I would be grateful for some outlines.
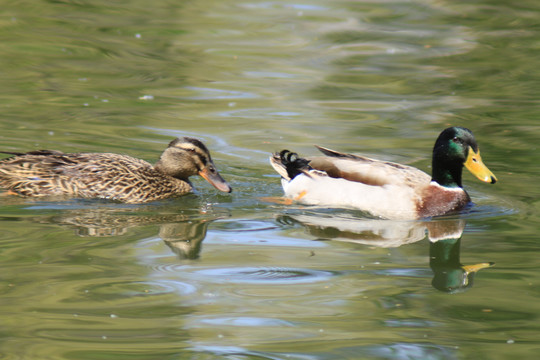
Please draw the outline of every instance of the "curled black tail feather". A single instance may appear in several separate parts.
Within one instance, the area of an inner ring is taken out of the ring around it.
[[[292,179],[298,175],[302,173],[307,174],[308,171],[312,169],[309,165],[309,160],[299,157],[297,153],[292,152],[288,150],[282,150],[279,154],[279,158],[281,163],[285,168],[290,179]]]

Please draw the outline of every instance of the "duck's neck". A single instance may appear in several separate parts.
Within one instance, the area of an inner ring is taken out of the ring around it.
[[[164,174],[184,181],[188,181],[189,174],[188,176],[185,172],[184,169],[170,166],[170,164],[160,159],[154,166],[154,169]]]
[[[442,163],[434,159],[432,166],[432,180],[436,182],[440,185],[446,187],[454,188],[458,187],[462,187],[462,173],[463,165],[459,163],[458,164]]]

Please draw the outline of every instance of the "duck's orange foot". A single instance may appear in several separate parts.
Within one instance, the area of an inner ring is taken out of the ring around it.
[[[294,201],[292,199],[281,197],[260,197],[259,199],[262,201],[282,205],[292,205]]]
[[[258,198],[261,200],[267,202],[269,202],[282,205],[292,205],[295,201],[299,201],[302,198],[308,193],[305,190],[301,192],[293,199],[281,197],[264,197]]]
[[[299,201],[302,198],[307,194],[307,191],[305,190],[301,191],[294,199],[295,201]]]
[[[7,190],[7,191],[0,192],[0,196],[4,196],[17,195],[21,195],[11,190]]]

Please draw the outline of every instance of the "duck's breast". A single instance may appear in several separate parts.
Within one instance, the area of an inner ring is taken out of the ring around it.
[[[417,204],[417,211],[420,218],[429,217],[447,214],[449,213],[458,211],[466,207],[471,201],[469,196],[463,188],[459,187],[452,188],[444,187],[433,181],[429,185],[420,191],[420,200]]]

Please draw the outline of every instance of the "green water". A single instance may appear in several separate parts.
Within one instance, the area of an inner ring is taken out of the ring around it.
[[[154,162],[171,138],[184,135],[200,137],[207,144],[220,171],[235,189],[232,194],[221,194],[201,179],[193,179],[199,193],[184,198],[143,205],[125,205],[92,200],[44,201],[0,197],[0,359],[396,359],[536,359],[540,353],[539,302],[540,290],[538,230],[540,215],[538,176],[540,128],[538,49],[540,9],[536,1],[348,1],[308,0],[296,3],[280,1],[155,1],[3,1],[0,19],[0,140],[3,151],[54,150],[120,152]],[[431,147],[439,132],[451,124],[473,129],[485,162],[500,180],[496,185],[485,185],[466,173],[463,182],[477,205],[464,215],[424,223],[370,220],[355,212],[271,204],[259,198],[282,195],[279,179],[266,160],[271,152],[286,148],[305,154],[315,154],[314,144],[412,165],[429,172]],[[463,230],[461,238],[430,243],[425,229]],[[476,263],[486,267],[466,278],[464,268]]]

